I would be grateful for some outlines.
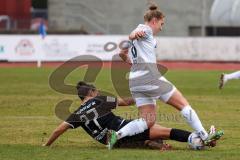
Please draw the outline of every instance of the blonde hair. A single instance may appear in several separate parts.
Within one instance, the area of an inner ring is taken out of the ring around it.
[[[145,22],[149,22],[154,18],[158,19],[159,20],[165,17],[165,16],[160,10],[156,4],[151,2],[148,9],[145,13],[144,16],[144,20]]]

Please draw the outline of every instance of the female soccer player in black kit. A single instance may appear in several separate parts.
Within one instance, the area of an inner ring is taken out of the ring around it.
[[[118,106],[126,106],[131,105],[135,103],[132,98],[118,98],[106,96],[101,96],[95,86],[81,81],[76,86],[78,93],[79,98],[83,101],[80,107],[55,129],[47,142],[44,146],[49,146],[62,134],[69,129],[75,129],[81,126],[92,138],[103,144],[107,145],[107,135],[110,129],[111,130],[117,131],[130,122],[135,120],[127,120],[115,115],[110,111]],[[154,125],[154,126],[146,130],[142,133],[132,136],[126,137],[118,141],[114,146],[120,146],[130,142],[134,143],[143,142],[149,142],[149,140],[169,139],[174,140],[181,142],[187,142],[188,138],[191,133],[183,130],[163,127],[157,124]],[[133,130],[135,128],[130,128]]]

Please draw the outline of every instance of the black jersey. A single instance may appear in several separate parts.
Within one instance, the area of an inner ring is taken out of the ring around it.
[[[106,134],[108,130],[109,129],[118,130],[121,125],[125,120],[119,117],[114,115],[111,111],[111,110],[116,108],[117,104],[117,98],[106,96],[98,96],[89,100],[83,104],[73,113],[69,116],[65,122],[69,124],[72,128],[77,128],[80,126],[92,137],[101,143],[106,144]]]
[[[107,133],[109,129],[112,130],[117,131],[129,123],[132,120],[126,120],[118,116],[114,115],[111,111],[111,110],[116,108],[117,104],[117,98],[106,96],[98,96],[89,100],[85,103],[80,106],[76,111],[69,116],[65,122],[69,124],[73,129],[77,128],[81,126],[90,136],[99,142],[103,144],[106,144],[107,137]],[[131,141],[134,141],[134,143],[138,141],[143,141],[149,139],[149,129],[145,131],[144,132],[134,136],[124,138],[119,141],[118,142],[117,146],[122,146],[120,145],[125,144]]]

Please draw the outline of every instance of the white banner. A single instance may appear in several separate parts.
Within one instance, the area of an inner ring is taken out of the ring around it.
[[[240,38],[160,38],[158,39],[157,56],[159,60],[175,60],[204,61],[240,61]]]
[[[6,52],[6,46],[4,44],[0,43],[0,60],[7,60],[8,58],[8,56]]]
[[[122,41],[127,39],[127,36],[90,36],[68,35],[48,35],[45,39],[41,39],[41,37],[37,35],[5,35],[0,37],[0,47],[4,45],[4,53],[1,54],[1,47],[0,50],[0,60],[17,61],[36,61],[40,59],[42,61],[66,61],[80,55],[90,55],[95,56],[105,61],[111,61],[113,56],[113,55],[117,54],[118,49],[118,44]],[[111,50],[109,51],[104,49],[105,46],[109,46],[106,48]]]
[[[39,35],[0,35],[0,60],[17,61],[66,61],[80,55],[90,55],[95,56],[105,61],[111,61],[114,55],[118,54],[119,45],[122,41],[127,40],[127,36],[123,35],[123,36],[87,35],[49,35],[43,40]],[[156,50],[158,60],[171,60],[175,61],[179,60],[200,61],[240,61],[240,38],[174,38],[163,37],[157,38],[158,42],[158,46]],[[105,49],[111,50],[109,52]]]

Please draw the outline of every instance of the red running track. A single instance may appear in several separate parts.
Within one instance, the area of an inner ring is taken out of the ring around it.
[[[169,69],[195,70],[240,70],[240,62],[201,62],[183,61],[159,61],[160,64],[165,66]],[[0,68],[7,68],[24,67],[22,68],[29,67],[37,67],[37,63],[35,62],[0,62]],[[43,62],[42,65],[42,67],[51,67],[55,68],[63,64],[65,62]],[[118,61],[120,62],[114,62],[114,66],[119,67],[128,67],[126,63]],[[111,62],[103,62],[103,67],[108,68],[112,67],[111,66]],[[100,62],[86,62],[93,65],[94,65]],[[83,62],[75,62],[78,63],[85,63]]]

